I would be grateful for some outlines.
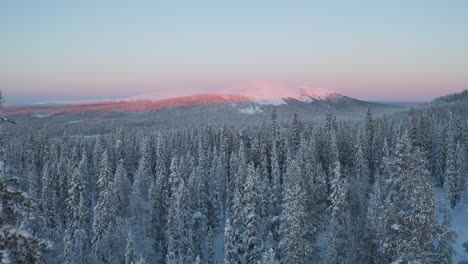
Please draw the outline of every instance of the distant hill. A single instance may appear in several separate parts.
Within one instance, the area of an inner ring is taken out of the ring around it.
[[[7,107],[5,111],[7,115],[22,115],[45,116],[57,114],[86,113],[91,113],[140,112],[145,112],[182,107],[201,106],[196,109],[200,109],[205,106],[211,109],[215,105],[231,112],[249,115],[271,112],[274,107],[284,112],[297,112],[310,117],[321,115],[327,111],[331,111],[349,116],[365,112],[369,106],[378,112],[401,108],[403,106],[367,102],[352,98],[326,89],[301,85],[286,85],[268,81],[252,81],[220,89],[215,92],[192,94],[188,90],[187,95],[168,97],[168,94],[154,93],[138,95],[118,100],[110,100],[87,102],[46,103],[22,107]]]
[[[448,95],[439,97],[433,100],[432,103],[450,103],[455,102],[466,101],[468,104],[468,91],[466,88],[465,90],[459,93],[455,93]]]

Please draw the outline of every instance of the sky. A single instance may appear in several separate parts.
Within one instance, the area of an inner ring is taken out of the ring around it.
[[[189,89],[212,91],[228,86],[253,80],[263,80],[298,85],[308,85],[332,90],[359,99],[377,101],[426,101],[438,96],[468,89],[468,1],[462,0],[433,1],[429,0],[357,1],[293,1],[260,0],[212,1],[139,1],[101,0],[97,1],[29,0],[0,0],[0,88],[8,102],[17,104],[43,101],[122,98],[143,93],[171,92],[182,95]]]

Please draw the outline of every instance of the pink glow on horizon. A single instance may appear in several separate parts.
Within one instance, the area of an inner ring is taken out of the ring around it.
[[[305,95],[316,98],[320,98],[335,97],[341,95],[336,92],[321,88],[308,86],[304,85],[297,86],[293,85],[288,85],[281,83],[274,82],[266,80],[255,80],[239,84],[233,85],[229,87],[221,89],[215,92],[229,94],[239,94],[254,98],[258,100],[276,100],[291,97],[297,97],[297,95]]]
[[[316,87],[322,87],[328,90],[347,96],[363,100],[386,101],[428,101],[440,96],[461,91],[467,88],[468,84],[465,80],[458,78],[451,79],[445,78],[436,78],[425,80],[421,78],[395,78],[387,80],[382,76],[371,78],[346,78],[334,79],[329,76],[302,78],[296,78],[296,83],[304,83],[313,85],[286,85],[271,81],[252,81],[242,82],[241,78],[227,78],[223,80],[222,76],[209,81],[203,79],[203,77],[176,81],[163,78],[159,79],[148,76],[134,76],[130,78],[118,76],[106,78],[102,77],[94,79],[78,78],[71,79],[66,76],[62,76],[53,80],[41,78],[26,78],[14,83],[1,79],[6,87],[35,87],[31,89],[4,89],[5,97],[16,97],[35,96],[42,98],[53,94],[52,100],[39,99],[34,102],[45,101],[68,100],[92,100],[98,98],[104,98],[117,99],[137,96],[141,94],[158,94],[162,99],[206,93],[218,92],[241,93],[257,98],[272,99],[286,95],[291,87],[298,88],[304,86],[304,89],[319,89]],[[256,87],[254,95],[250,92],[250,87]],[[280,81],[287,80],[281,77]]]

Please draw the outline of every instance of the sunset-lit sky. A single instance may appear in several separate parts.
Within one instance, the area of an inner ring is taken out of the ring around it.
[[[359,99],[379,101],[422,101],[468,88],[468,1],[395,0],[391,1],[254,1],[121,1],[5,0],[0,2],[0,87],[9,103],[28,103],[42,101],[109,98],[120,98],[142,93],[176,91],[182,95],[188,88],[211,91],[235,84],[258,79],[291,84],[304,84],[329,89]]]

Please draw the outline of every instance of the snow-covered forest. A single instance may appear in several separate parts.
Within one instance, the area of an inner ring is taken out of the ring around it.
[[[358,121],[337,119],[332,112],[323,117],[323,122],[307,122],[294,115],[285,123],[278,121],[282,113],[273,111],[270,120],[256,127],[212,126],[174,130],[148,129],[135,130],[124,126],[112,131],[104,128],[95,136],[76,136],[64,131],[61,135],[49,134],[47,127],[16,134],[2,135],[2,160],[0,192],[0,257],[3,263],[158,263],[175,264],[198,263],[256,264],[291,263],[361,264],[410,263],[452,263],[467,259],[462,244],[468,241],[467,235],[462,236],[453,219],[455,212],[467,213],[468,117],[466,101],[454,101],[448,99],[393,114],[373,116],[372,109]],[[468,226],[463,219],[461,231]],[[4,122],[3,127],[16,125]]]

